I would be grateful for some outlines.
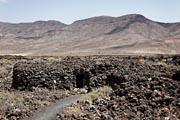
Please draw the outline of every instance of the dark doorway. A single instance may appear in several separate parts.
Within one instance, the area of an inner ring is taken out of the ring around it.
[[[84,86],[84,74],[77,74],[76,77],[76,87],[79,88],[83,88]]]
[[[172,78],[173,80],[180,81],[180,71],[177,71],[177,72],[173,74]]]
[[[80,69],[80,71],[79,69],[76,75],[76,87],[79,88],[84,88],[85,86],[89,87],[90,76],[89,72],[85,71],[84,69]]]

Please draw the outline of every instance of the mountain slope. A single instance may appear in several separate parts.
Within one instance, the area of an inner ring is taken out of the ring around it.
[[[119,17],[99,16],[77,21],[69,25],[66,25],[60,22],[56,21],[39,21],[32,23],[24,23],[16,24],[4,23],[0,23],[0,54],[14,54],[37,55],[76,55],[111,54],[170,54],[176,54],[180,53],[180,23],[162,23],[153,21],[141,15],[137,14],[132,14]]]

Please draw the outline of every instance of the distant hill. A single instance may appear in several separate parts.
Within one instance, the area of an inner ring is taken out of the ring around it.
[[[57,21],[39,21],[31,23],[22,23],[16,24],[0,22],[0,54],[9,54],[32,55],[102,55],[112,55],[116,54],[120,55],[127,54],[180,54],[180,23],[166,23],[156,22],[149,19],[141,15],[137,14],[124,15],[126,16],[116,17],[102,16],[89,18],[87,19],[75,21],[73,24],[67,25]]]

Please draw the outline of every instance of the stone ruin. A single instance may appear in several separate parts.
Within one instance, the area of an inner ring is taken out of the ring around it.
[[[148,58],[142,57],[125,57],[123,58],[114,56],[116,57],[112,57],[96,58],[96,59],[92,58],[69,58],[62,61],[51,62],[45,61],[33,61],[19,62],[14,65],[13,72],[13,79],[12,88],[23,90],[31,90],[35,87],[47,88],[48,89],[53,89],[54,85],[58,89],[70,90],[76,87],[81,88],[89,85],[92,89],[93,88],[101,87],[105,85],[109,85],[114,87],[114,84],[123,84],[129,81],[142,81],[150,79],[159,79],[164,73],[166,77],[171,77],[179,82],[179,72],[172,71],[161,65],[157,65],[158,61],[165,61],[164,65],[165,64],[170,64],[179,65],[179,56],[172,59],[172,57],[161,58],[147,57]],[[101,59],[101,61],[97,61],[97,59]]]
[[[78,83],[76,82],[77,76],[80,76],[80,72],[79,74],[75,71],[79,71],[74,67],[76,66],[66,66],[59,62],[54,63],[40,62],[19,62],[14,65],[13,72],[13,79],[12,88],[18,89],[21,90],[30,90],[34,88],[35,87],[40,87],[49,89],[53,89],[54,85],[56,88],[57,89],[64,89],[69,90],[72,88],[76,87],[83,88],[85,85],[84,73],[81,73],[82,79],[81,78],[77,79],[79,80]]]
[[[96,65],[92,63],[91,64],[85,63],[83,63],[79,64],[75,62],[71,63],[65,62],[44,62],[40,61],[42,62],[19,62],[14,65],[13,72],[13,79],[12,88],[22,90],[31,90],[35,87],[45,88],[49,89],[53,89],[54,86],[58,89],[70,90],[76,87],[78,88],[89,87],[90,83],[91,87],[95,87],[102,86],[105,82],[102,81],[102,78],[97,78],[96,67],[98,71],[98,69]]]

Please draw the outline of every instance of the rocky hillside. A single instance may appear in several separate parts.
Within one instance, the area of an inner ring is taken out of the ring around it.
[[[33,55],[75,55],[110,54],[108,55],[117,54],[175,54],[179,54],[180,48],[180,23],[162,23],[153,21],[141,15],[137,14],[124,15],[126,16],[116,17],[102,16],[89,18],[87,19],[75,21],[73,24],[67,25],[57,21],[39,21],[32,23],[21,23],[17,24],[5,23],[0,22],[0,54],[10,54]]]

